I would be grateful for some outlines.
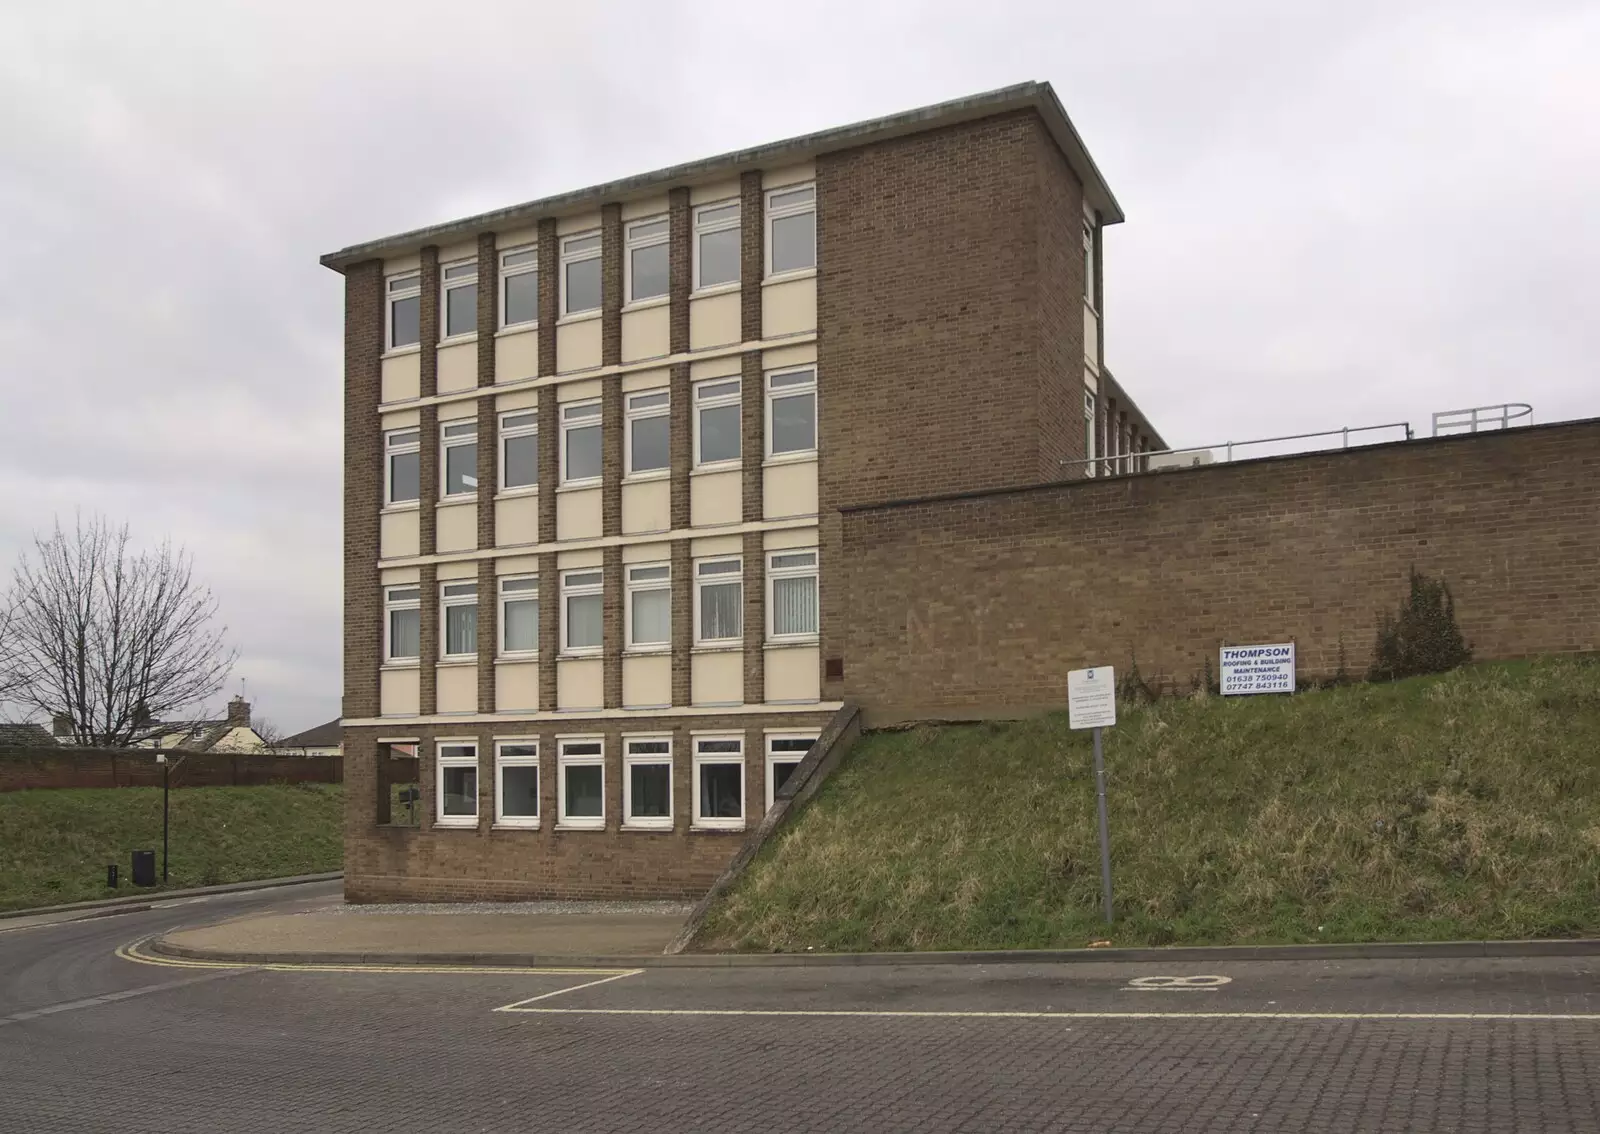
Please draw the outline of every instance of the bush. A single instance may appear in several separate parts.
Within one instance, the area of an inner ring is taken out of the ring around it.
[[[1472,655],[1456,620],[1453,598],[1446,582],[1429,578],[1412,566],[1409,576],[1409,597],[1401,604],[1397,617],[1380,612],[1373,660],[1369,673],[1370,681],[1388,681],[1419,675],[1447,672],[1470,662]]]

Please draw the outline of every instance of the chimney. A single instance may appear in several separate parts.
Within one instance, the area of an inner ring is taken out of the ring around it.
[[[59,741],[71,739],[73,732],[73,724],[71,716],[65,713],[57,713],[52,716],[52,736]]]
[[[227,724],[231,727],[250,727],[251,719],[251,705],[241,697],[237,696],[228,703]]]

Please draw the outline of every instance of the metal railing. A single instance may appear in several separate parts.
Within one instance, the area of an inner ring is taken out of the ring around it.
[[[1456,410],[1436,412],[1432,414],[1432,437],[1464,432],[1474,432],[1511,428],[1513,421],[1531,425],[1533,407],[1525,403],[1507,403],[1499,405],[1482,406]]]
[[[1113,454],[1080,460],[1067,460],[1060,462],[1064,468],[1088,470],[1089,476],[1112,476],[1163,468],[1173,468],[1215,462],[1220,449],[1223,462],[1286,455],[1282,453],[1260,453],[1240,456],[1238,450],[1269,445],[1329,438],[1340,438],[1339,449],[1352,448],[1351,437],[1381,431],[1403,430],[1403,437],[1384,437],[1357,442],[1357,446],[1396,440],[1412,440],[1414,435],[1409,422],[1390,423],[1267,438],[1227,442],[1181,449],[1169,449]],[[1193,455],[1196,459],[1190,463],[1182,460],[1185,455]],[[1294,450],[1300,452],[1317,450]]]

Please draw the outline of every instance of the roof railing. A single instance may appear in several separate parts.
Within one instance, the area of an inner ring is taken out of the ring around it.
[[[1347,449],[1363,445],[1413,439],[1414,434],[1409,422],[1397,422],[1266,438],[1232,441],[1187,448],[1114,453],[1081,460],[1063,460],[1061,466],[1073,469],[1084,468],[1089,476],[1112,476],[1155,469],[1188,467],[1216,462],[1220,450],[1224,463],[1286,454],[1281,453],[1240,454],[1240,450],[1299,441],[1339,438],[1338,448]],[[1365,434],[1397,430],[1403,433],[1402,437],[1390,436],[1368,439]],[[1295,452],[1315,451],[1301,448]]]
[[[1472,407],[1464,409],[1436,412],[1432,414],[1432,436],[1512,428],[1513,423],[1531,424],[1533,406],[1525,403],[1505,403],[1498,405]]]

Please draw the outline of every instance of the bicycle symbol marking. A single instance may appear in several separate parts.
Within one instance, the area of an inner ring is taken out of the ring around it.
[[[1232,982],[1230,977],[1219,975],[1193,975],[1189,976],[1147,976],[1132,978],[1123,989],[1129,991],[1215,991],[1220,987]]]

